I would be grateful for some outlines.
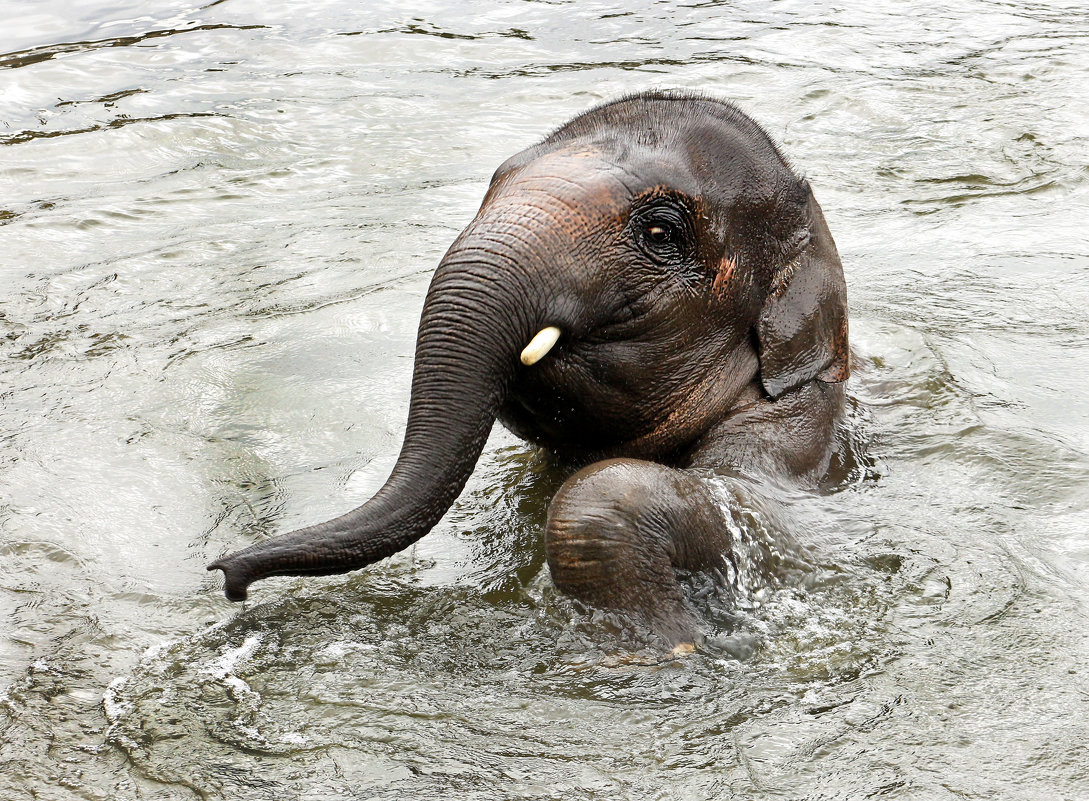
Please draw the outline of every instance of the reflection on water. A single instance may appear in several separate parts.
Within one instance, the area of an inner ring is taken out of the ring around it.
[[[9,9],[0,38],[0,437],[0,611],[11,624],[0,638],[0,797],[7,798],[748,798],[1081,798],[1089,796],[1087,655],[1089,420],[1085,48],[1089,17],[1077,4],[903,3],[825,10],[807,3],[420,3],[409,7],[337,2],[269,5],[223,0],[204,6],[140,2]],[[867,447],[825,494],[782,501],[792,525],[780,532],[755,508],[739,518],[744,555],[733,593],[689,587],[708,636],[697,654],[674,661],[638,651],[623,621],[587,612],[550,587],[539,530],[563,470],[498,430],[462,500],[417,548],[357,575],[263,583],[244,609],[226,603],[203,565],[229,548],[348,510],[379,487],[399,449],[417,315],[430,270],[478,203],[487,177],[501,160],[596,101],[655,85],[699,88],[733,99],[768,127],[814,184],[844,257],[859,364],[850,386],[856,435]]]

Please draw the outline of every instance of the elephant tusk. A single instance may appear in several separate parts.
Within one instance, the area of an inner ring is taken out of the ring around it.
[[[561,336],[561,330],[555,326],[550,326],[539,331],[521,353],[520,360],[525,366],[532,366],[546,356]]]

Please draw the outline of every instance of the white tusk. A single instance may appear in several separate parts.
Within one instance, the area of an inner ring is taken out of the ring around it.
[[[539,331],[521,353],[520,360],[525,366],[532,366],[546,356],[561,336],[561,330],[555,326],[550,326]]]

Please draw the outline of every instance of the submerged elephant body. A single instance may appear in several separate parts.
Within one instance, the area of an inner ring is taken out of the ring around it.
[[[366,566],[410,545],[430,530],[461,492],[496,418],[520,437],[589,465],[568,480],[551,503],[545,535],[548,560],[557,587],[589,603],[639,616],[673,643],[692,639],[694,623],[684,611],[675,572],[719,566],[731,546],[724,514],[701,475],[708,469],[753,476],[770,475],[812,485],[827,469],[844,403],[843,384],[849,373],[845,285],[835,245],[807,182],[796,176],[765,132],[732,105],[712,99],[678,93],[650,93],[606,104],[581,115],[498,168],[478,213],[445,254],[427,293],[418,336],[408,423],[403,447],[388,482],[369,502],[342,517],[228,555],[209,566],[224,571],[228,598],[244,600],[249,583],[266,576],[340,573]]]

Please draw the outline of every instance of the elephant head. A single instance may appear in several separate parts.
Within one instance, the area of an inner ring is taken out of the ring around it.
[[[249,583],[273,574],[318,575],[355,570],[400,551],[427,533],[453,503],[471,473],[496,418],[526,440],[580,459],[621,456],[675,463],[712,426],[755,398],[772,401],[809,382],[841,382],[848,374],[846,295],[842,271],[830,233],[807,182],[796,175],[763,130],[731,104],[680,93],[648,93],[605,104],[583,114],[498,167],[478,213],[445,253],[427,292],[418,335],[407,429],[400,455],[387,482],[370,501],[341,517],[227,555],[208,567],[225,572],[227,598],[244,600]]]

